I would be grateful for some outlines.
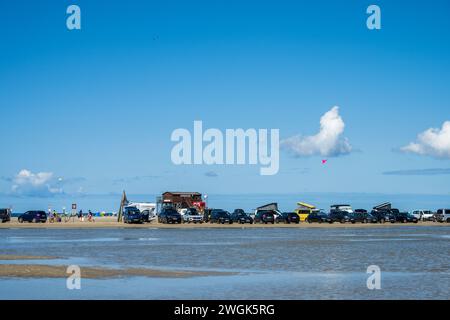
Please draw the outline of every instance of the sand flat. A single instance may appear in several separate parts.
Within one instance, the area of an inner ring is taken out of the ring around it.
[[[81,267],[81,278],[94,279],[125,277],[147,277],[170,278],[182,278],[206,276],[225,275],[231,275],[236,273],[224,272],[198,271],[184,271],[162,270],[142,268],[137,268],[115,269],[95,267]],[[19,265],[11,264],[0,265],[0,278],[8,278],[12,277],[19,278],[68,278],[71,274],[67,272],[67,266],[60,266],[32,264]]]
[[[50,256],[42,256],[22,255],[16,255],[4,254],[0,254],[0,261],[5,261],[24,260],[49,260],[58,259],[58,257]]]

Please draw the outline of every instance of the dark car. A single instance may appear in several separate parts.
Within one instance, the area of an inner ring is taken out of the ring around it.
[[[179,223],[179,225],[182,221],[182,218],[180,214],[173,208],[169,207],[162,209],[158,217],[158,222],[167,224],[174,223]]]
[[[266,224],[270,223],[274,224],[275,222],[275,215],[274,211],[270,210],[258,210],[256,214],[254,220],[255,223],[262,223]]]
[[[346,211],[332,211],[334,212],[330,212],[329,217],[333,222],[338,222],[343,223],[350,222],[350,214]]]
[[[350,219],[350,222],[354,224],[355,223],[359,222],[360,223],[377,223],[378,221],[378,219],[367,212],[366,210],[362,211],[364,209],[358,209],[358,212],[357,209],[356,211],[349,215]]]
[[[130,224],[131,223],[139,223],[139,224],[144,222],[144,218],[140,211],[140,210],[135,207],[125,207],[124,209],[123,218],[123,222],[126,223]]]
[[[246,223],[253,224],[253,218],[244,212],[244,210],[240,209],[236,209],[231,215],[231,217],[232,221],[237,223],[244,224]]]
[[[412,223],[418,223],[418,218],[407,212],[400,212],[396,213],[393,213],[389,215],[389,221],[392,223],[398,222],[405,223],[411,222]]]
[[[11,220],[11,210],[9,209],[0,209],[0,222],[3,223],[7,222]]]
[[[276,223],[278,223],[282,222],[288,224],[292,223],[299,224],[300,220],[300,219],[297,213],[293,212],[283,212],[285,213],[278,214],[276,218]]]
[[[147,210],[143,210],[141,213],[143,223],[144,222],[150,222],[150,210],[146,209]]]
[[[226,211],[221,209],[215,209],[211,211],[211,213],[209,221],[210,223],[231,224],[233,223],[233,221],[229,212]]]
[[[379,223],[384,223],[388,221],[391,214],[389,211],[386,211],[372,210],[370,214],[371,214],[371,216],[375,218]]]
[[[21,223],[26,222],[41,223],[39,222],[45,223],[47,220],[47,216],[45,212],[46,211],[28,211],[18,217],[18,222]]]
[[[311,213],[310,213],[306,219],[307,222],[310,223],[316,222],[317,223],[333,223],[333,221],[327,214],[323,212],[316,211]]]

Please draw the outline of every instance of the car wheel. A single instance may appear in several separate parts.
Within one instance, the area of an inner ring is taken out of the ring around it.
[[[385,223],[385,219],[383,217],[381,220],[380,218],[380,223],[384,224]]]
[[[307,221],[310,225],[312,222],[311,220],[307,219]]]
[[[364,224],[367,224],[368,222],[367,218],[366,220],[365,218],[363,221]]]
[[[407,220],[405,219],[404,218],[402,222],[404,223],[407,223]]]
[[[21,223],[23,223],[23,219],[21,216],[19,219],[18,217],[18,222]]]
[[[449,223],[450,223],[450,218],[447,218],[446,222]]]

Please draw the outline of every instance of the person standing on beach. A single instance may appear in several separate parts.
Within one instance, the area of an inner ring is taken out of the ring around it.
[[[83,221],[83,213],[81,209],[79,212],[79,213],[78,217],[80,221]]]
[[[89,210],[88,215],[88,221],[90,222],[94,222],[93,218],[93,214],[92,214],[91,210]]]

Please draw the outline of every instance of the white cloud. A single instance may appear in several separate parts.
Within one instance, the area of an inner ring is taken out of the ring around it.
[[[54,174],[51,172],[44,172],[34,173],[28,170],[24,169],[19,172],[13,179],[12,191],[16,194],[30,196],[40,196],[45,197],[63,193],[61,186],[62,178],[54,178]]]
[[[412,142],[406,146],[402,147],[401,151],[415,154],[432,156],[438,158],[450,158],[450,121],[443,122],[442,129],[436,128],[431,128],[419,134],[416,142]]]
[[[305,156],[321,155],[322,156],[338,156],[347,154],[351,152],[352,148],[347,138],[342,137],[343,131],[344,133],[345,124],[342,118],[339,114],[339,107],[335,106],[323,115],[320,120],[320,130],[316,135],[310,136],[303,136],[299,135],[291,137],[281,141],[281,146],[295,155],[300,157]]]

